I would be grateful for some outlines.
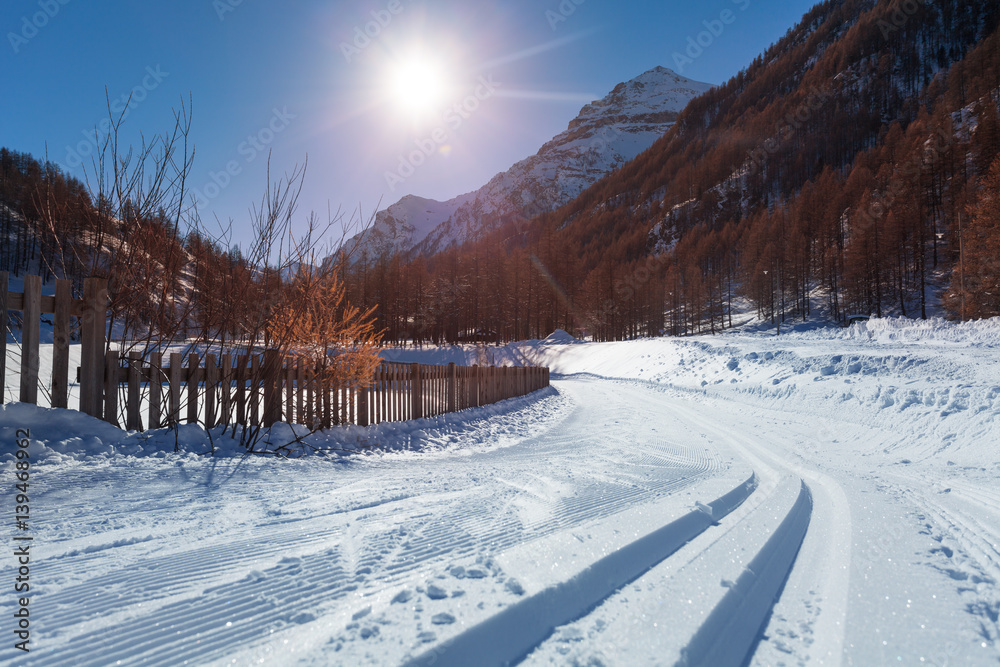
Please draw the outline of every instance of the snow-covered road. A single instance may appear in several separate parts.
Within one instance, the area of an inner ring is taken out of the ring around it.
[[[34,474],[36,615],[34,640],[38,648],[20,664],[69,665],[107,664],[110,656],[123,663],[175,664],[236,660],[236,664],[296,658],[317,663],[396,662],[441,645],[504,607],[568,580],[603,557],[691,512],[712,520],[696,509],[742,484],[753,472],[744,460],[677,422],[658,391],[588,378],[559,382],[559,390],[519,411],[486,419],[452,446],[437,452],[387,454],[349,463],[189,458],[171,462],[155,457],[38,465]],[[491,421],[522,421],[520,436],[490,443]],[[618,566],[645,569],[669,553],[640,553]],[[609,583],[596,600],[615,592]],[[16,656],[5,646],[4,659]]]
[[[984,665],[1000,663],[1000,496],[995,448],[1000,399],[993,342],[906,343],[804,334],[776,340],[752,335],[594,345],[529,344],[515,353],[553,365],[562,375],[541,395],[398,428],[372,427],[364,439],[390,447],[377,453],[290,461],[172,453],[174,435],[123,435],[84,417],[22,406],[0,407],[0,437],[7,443],[18,426],[31,427],[37,461],[32,473],[32,652],[25,655],[0,645],[0,662],[31,665],[146,664],[498,664],[520,660],[529,665],[742,664],[749,652],[751,664],[885,664]],[[16,564],[0,558],[0,577],[13,578]],[[14,600],[0,597],[0,614],[10,619]],[[179,435],[182,444],[198,440],[188,431]],[[13,486],[9,456],[3,477]]]

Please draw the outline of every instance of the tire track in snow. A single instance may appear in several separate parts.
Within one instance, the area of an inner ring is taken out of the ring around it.
[[[802,481],[800,492],[794,505],[765,544],[730,587],[721,601],[716,605],[682,652],[678,667],[721,667],[729,665],[737,667],[746,663],[751,656],[799,552],[803,540],[810,524],[813,502],[808,486]]]
[[[495,553],[519,544],[571,528],[585,522],[609,517],[639,502],[645,502],[674,493],[693,484],[715,469],[714,459],[700,455],[686,467],[679,466],[676,455],[671,455],[660,469],[673,471],[662,479],[647,482],[646,487],[602,482],[577,487],[575,495],[569,498],[555,498],[549,502],[548,518],[537,522],[525,522],[523,518],[509,515],[509,506],[499,507],[494,503],[478,503],[479,507],[471,510],[467,503],[456,503],[436,514],[423,532],[401,548],[398,562],[386,566],[386,570],[394,575],[404,574],[412,570],[415,564],[429,561],[438,555],[452,559],[476,553],[487,546]],[[392,576],[387,581],[393,583],[403,580],[401,576]]]
[[[700,510],[695,510],[600,559],[569,580],[549,587],[508,607],[477,625],[406,663],[408,667],[428,665],[506,665],[518,661],[549,636],[555,627],[569,623],[588,613],[604,600],[669,556],[679,548],[738,507],[754,492],[758,483],[756,475],[708,505],[712,508],[711,516]]]
[[[811,625],[812,642],[808,649],[810,659],[822,664],[840,664],[843,659],[847,621],[853,537],[850,504],[842,487],[832,478],[806,466],[778,456],[750,434],[718,427],[695,410],[688,396],[681,394],[671,405],[695,428],[700,427],[728,445],[741,452],[757,465],[765,465],[769,470],[784,469],[808,482],[812,498],[812,521],[789,580],[800,593],[815,598],[807,603],[818,611]]]
[[[798,551],[810,519],[809,493],[799,477],[785,475],[768,491],[761,487],[738,509],[631,584],[614,595],[587,616],[557,630],[553,637],[531,654],[526,661],[527,665],[652,664],[744,665],[757,644],[757,639]]]
[[[1000,494],[997,494],[973,484],[951,481],[950,491],[954,496],[962,498],[974,504],[979,508],[1000,517]]]
[[[238,646],[249,645],[343,607],[347,597],[384,589],[463,556],[493,553],[575,527],[672,494],[710,476],[723,465],[714,453],[674,445],[655,437],[641,447],[625,446],[621,424],[640,419],[642,410],[628,404],[628,397],[608,401],[606,387],[592,387],[590,393],[601,398],[604,417],[594,415],[593,404],[577,411],[577,422],[556,436],[544,434],[527,443],[466,457],[460,474],[429,484],[426,491],[412,482],[423,477],[432,479],[440,459],[408,461],[358,472],[369,480],[376,473],[395,487],[385,503],[357,501],[342,511],[292,514],[287,522],[272,518],[237,524],[238,537],[212,537],[204,546],[184,547],[173,542],[155,544],[137,558],[135,550],[112,549],[114,567],[73,585],[46,590],[47,620],[57,629],[47,632],[41,624],[39,638],[47,650],[32,653],[24,664],[67,665],[106,664],[112,656],[124,663],[177,664],[195,656],[199,662],[223,659]],[[499,469],[522,480],[541,469],[557,479],[563,491],[535,494],[511,489],[490,478]],[[80,555],[38,561],[39,577],[69,575],[86,560]],[[252,480],[239,486],[240,493],[265,496],[280,485]],[[348,527],[364,527],[352,536],[353,547],[342,542]],[[410,498],[398,495],[398,485],[415,487]],[[297,489],[297,496],[309,497],[309,487]],[[93,512],[80,503],[78,512]]]

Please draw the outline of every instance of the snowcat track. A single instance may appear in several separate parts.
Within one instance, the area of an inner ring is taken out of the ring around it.
[[[510,665],[521,659],[549,636],[556,627],[575,621],[596,608],[600,603],[640,577],[742,504],[758,487],[758,479],[755,472],[749,479],[708,505],[712,509],[711,516],[699,508],[602,558],[568,580],[549,587],[521,601],[407,662],[408,667],[427,665]]]

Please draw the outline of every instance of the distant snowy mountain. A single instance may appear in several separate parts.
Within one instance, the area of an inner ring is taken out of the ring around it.
[[[363,236],[349,239],[345,248],[355,250],[354,257],[401,253],[430,255],[488,232],[507,219],[528,219],[566,204],[595,182],[648,148],[672,126],[678,114],[691,99],[710,89],[712,85],[687,79],[664,67],[657,67],[628,82],[618,84],[606,97],[585,106],[565,131],[546,143],[537,154],[519,162],[476,191],[442,202],[410,195],[377,214],[373,227]]]

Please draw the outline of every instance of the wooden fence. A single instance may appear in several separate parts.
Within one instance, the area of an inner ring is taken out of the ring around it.
[[[22,332],[19,398],[21,402],[37,404],[39,384],[40,356],[39,352],[41,315],[53,314],[53,362],[51,384],[49,388],[51,407],[68,408],[69,364],[69,350],[72,318],[76,318],[81,342],[80,411],[100,418],[103,414],[105,328],[107,321],[108,292],[106,279],[89,278],[84,281],[83,299],[72,298],[72,281],[59,279],[55,281],[55,296],[42,296],[40,276],[24,275],[24,293],[9,292],[9,277],[7,271],[0,271],[0,315],[5,329],[10,311],[22,311]],[[0,340],[0,381],[5,381],[7,354],[6,330]]]
[[[484,405],[527,394],[549,385],[549,369],[536,367],[469,367],[382,363],[365,386],[333,384],[302,358],[286,357],[275,351],[245,355],[149,354],[129,353],[123,360],[117,350],[106,351],[107,281],[93,278],[85,280],[82,300],[72,298],[70,281],[56,280],[55,296],[41,296],[41,278],[26,275],[24,294],[8,292],[8,273],[0,271],[0,314],[6,324],[8,311],[23,312],[20,383],[20,401],[37,404],[40,366],[39,342],[41,314],[54,315],[53,370],[50,390],[52,407],[68,408],[69,346],[73,316],[77,319],[82,347],[79,374],[81,411],[134,431],[182,423],[201,423],[210,428],[220,424],[270,425],[279,421],[323,428],[339,424],[369,424],[422,418]],[[6,334],[0,344],[0,381],[5,378]]]
[[[125,427],[134,431],[177,423],[202,423],[209,428],[222,424],[270,425],[279,421],[319,428],[348,424],[365,426],[382,422],[417,419],[484,405],[534,392],[549,385],[549,369],[537,367],[483,367],[435,366],[384,362],[378,366],[368,386],[335,383],[324,379],[304,358],[284,358],[270,351],[260,355],[191,355],[170,354],[168,365],[162,367],[160,355],[153,354],[147,362],[134,352],[122,366],[115,351],[108,352],[104,419],[117,424],[120,400],[124,405]]]

